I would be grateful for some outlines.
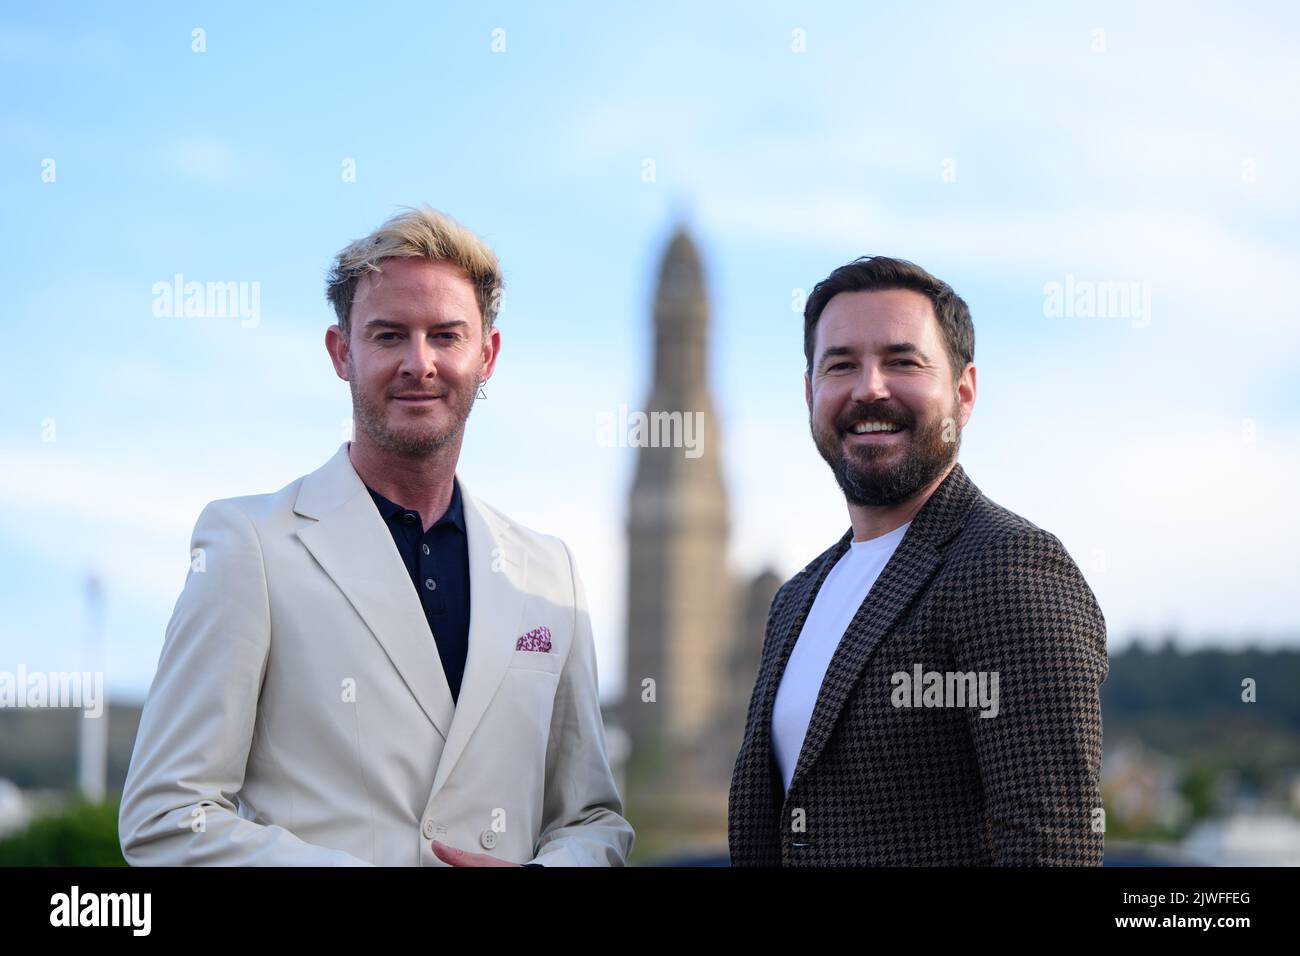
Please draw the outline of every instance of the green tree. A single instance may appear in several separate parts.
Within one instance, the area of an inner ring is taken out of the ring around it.
[[[81,801],[70,804],[60,813],[36,819],[23,831],[0,841],[0,866],[15,867],[33,866],[106,867],[126,865],[120,849],[117,825],[118,815],[118,801],[94,804]]]

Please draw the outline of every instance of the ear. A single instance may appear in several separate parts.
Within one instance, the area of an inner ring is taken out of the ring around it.
[[[343,380],[348,381],[348,341],[337,324],[329,327],[326,331],[325,344],[338,377]]]
[[[806,402],[810,415],[811,415],[813,408],[811,381],[810,374],[805,371],[805,394]]]
[[[500,352],[501,335],[499,330],[494,326],[484,342],[482,351],[483,371],[482,381],[486,382],[494,372],[495,364]]]
[[[973,413],[976,394],[976,366],[972,363],[968,363],[958,380],[956,394],[962,419],[961,425],[963,429]]]

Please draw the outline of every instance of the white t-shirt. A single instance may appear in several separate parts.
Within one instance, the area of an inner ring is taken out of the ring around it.
[[[772,738],[775,757],[787,791],[790,784],[827,668],[847,628],[910,526],[910,522],[886,534],[866,541],[851,541],[849,549],[830,571],[818,592],[785,668],[774,703],[772,722]]]

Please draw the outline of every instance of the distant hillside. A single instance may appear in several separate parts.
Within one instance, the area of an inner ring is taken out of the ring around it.
[[[1300,650],[1204,650],[1182,654],[1168,644],[1154,651],[1136,645],[1110,658],[1111,668],[1102,692],[1104,745],[1135,738],[1150,747],[1176,757],[1197,758],[1240,770],[1246,780],[1300,770]],[[1256,684],[1256,703],[1242,702],[1242,680],[1251,677]]]

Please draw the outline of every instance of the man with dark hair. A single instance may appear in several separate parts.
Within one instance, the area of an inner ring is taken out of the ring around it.
[[[975,402],[974,331],[968,307],[952,288],[911,262],[876,256],[843,265],[815,287],[805,309],[806,398],[812,436],[845,496],[852,528],[783,586],[772,601],[758,676],[730,789],[729,836],[732,865],[1100,865],[1105,821],[1100,799],[1101,729],[1099,691],[1108,671],[1104,617],[1080,571],[1056,537],[984,497],[957,462],[961,434]]]

